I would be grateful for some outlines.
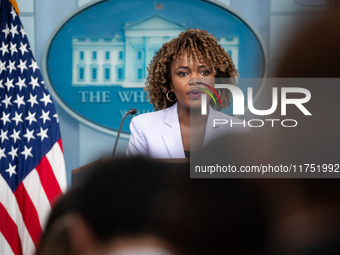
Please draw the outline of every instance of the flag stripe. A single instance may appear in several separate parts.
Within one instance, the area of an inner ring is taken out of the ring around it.
[[[63,193],[64,192],[65,192],[67,187],[66,176],[66,171],[64,161],[64,157],[62,149],[61,145],[60,147],[61,142],[61,138],[58,142],[54,144],[52,148],[46,155],[46,157],[50,163],[51,166],[58,183]]]
[[[38,214],[31,199],[28,194],[22,182],[18,187],[14,194],[18,202],[18,205],[22,213],[23,218],[27,229],[35,245],[36,246],[37,246],[40,235],[42,231],[39,220]]]
[[[32,199],[35,208],[38,213],[39,221],[42,228],[43,229],[44,229],[47,219],[47,218],[51,211],[51,207],[48,199],[41,185],[40,178],[35,168],[24,180],[23,183],[28,194]]]
[[[63,151],[62,140],[60,139],[58,142],[60,148],[63,153]]]
[[[44,190],[51,206],[52,206],[54,200],[61,192],[61,190],[53,171],[49,162],[46,157],[43,157],[36,169],[40,178],[41,183]]]
[[[0,229],[0,245],[2,254],[11,255],[15,255],[12,250],[12,249],[7,241],[3,235],[2,234]],[[21,247],[21,242],[20,245]]]
[[[16,255],[22,255],[22,250],[21,243],[19,235],[18,230],[15,223],[7,212],[4,206],[0,202],[0,219],[1,217],[0,224],[0,231],[10,247],[11,247],[12,252]],[[1,253],[5,255],[3,248],[3,246],[1,246]],[[8,229],[12,229],[9,232]]]
[[[23,255],[31,255],[35,250],[35,246],[32,240],[24,223],[21,212],[17,203],[16,197],[14,195],[12,191],[5,180],[3,178],[0,174],[0,202],[6,209],[9,216],[13,220],[17,227],[14,229],[7,229],[8,232],[14,231],[18,231],[20,237]],[[5,233],[2,234],[5,235]]]

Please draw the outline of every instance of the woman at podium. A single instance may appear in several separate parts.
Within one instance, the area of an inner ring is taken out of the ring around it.
[[[238,73],[229,54],[219,45],[217,39],[205,30],[189,29],[161,47],[152,60],[149,66],[145,90],[148,92],[149,99],[156,111],[151,113],[142,114],[133,118],[130,125],[131,135],[126,152],[127,156],[142,155],[157,158],[184,158],[190,156],[190,151],[197,151],[208,142],[223,132],[248,132],[249,128],[229,127],[213,127],[212,123],[213,119],[219,119],[241,121],[219,111],[230,105],[231,92],[227,89],[222,90],[214,89],[216,78],[227,78],[229,83],[235,84],[235,78]],[[205,106],[206,114],[202,114],[202,105]]]

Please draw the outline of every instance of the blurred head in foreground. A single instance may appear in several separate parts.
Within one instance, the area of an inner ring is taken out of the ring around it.
[[[304,163],[337,163],[338,159],[339,151],[340,136],[339,132],[340,126],[340,118],[337,117],[339,108],[340,80],[340,50],[338,44],[340,40],[340,11],[339,6],[333,10],[325,12],[323,15],[319,15],[314,21],[303,28],[287,49],[282,60],[278,66],[276,73],[276,78],[296,78],[294,84],[298,84],[302,87],[309,90],[311,94],[311,98],[309,102],[304,105],[312,115],[310,116],[304,116],[296,106],[287,106],[287,118],[297,119],[298,125],[294,128],[290,128],[274,129],[274,138],[277,146],[276,156],[281,157],[281,161],[285,158],[299,160]],[[287,79],[287,86],[293,80]],[[313,78],[311,79],[300,79],[302,78]],[[339,78],[337,79],[327,79],[329,78]],[[283,118],[284,116],[275,116]]]
[[[269,154],[275,164],[296,164],[297,167],[302,166],[304,179],[281,179],[262,182],[262,190],[269,208],[272,224],[270,240],[275,252],[281,254],[340,254],[340,204],[338,198],[340,194],[340,180],[336,177],[329,179],[306,179],[317,175],[320,169],[326,168],[334,170],[339,162],[340,120],[338,116],[340,87],[340,81],[325,78],[340,78],[340,50],[338,44],[340,40],[340,8],[329,11],[308,25],[297,35],[285,54],[276,73],[277,78],[322,78],[324,79],[298,80],[299,86],[309,90],[311,94],[311,100],[305,105],[313,116],[303,116],[296,107],[287,109],[287,117],[298,120],[298,127],[291,128],[274,129],[267,139],[271,140],[273,147]],[[325,177],[328,171],[320,173]],[[289,86],[289,79],[286,84]]]
[[[68,192],[57,204],[54,208],[39,248],[37,255],[56,254],[145,254],[164,255],[176,253],[168,243],[158,236],[153,217],[157,217],[157,205],[167,178],[167,167],[159,163],[151,162],[145,159],[135,158],[120,160],[111,160],[95,169],[84,182]]]
[[[340,50],[338,44],[340,40],[340,9],[337,9],[314,21],[297,34],[284,56],[276,73],[278,87],[303,87],[311,92],[311,100],[304,105],[312,115],[307,117],[294,105],[287,106],[287,115],[283,116],[279,110],[267,119],[295,119],[299,124],[295,127],[278,127],[266,129],[262,128],[254,129],[255,136],[247,138],[243,135],[238,137],[234,135],[218,139],[211,144],[201,156],[210,159],[209,164],[221,161],[225,164],[249,166],[288,166],[296,167],[298,173],[292,173],[283,178],[282,174],[276,179],[268,179],[270,175],[264,174],[257,179],[248,179],[249,188],[261,198],[258,202],[263,204],[267,217],[268,235],[266,239],[267,254],[302,254],[306,255],[329,254],[340,254],[340,184],[339,173],[334,174],[335,169],[339,171],[340,118],[338,117],[340,88],[340,80],[318,79],[314,78],[334,78],[340,77]],[[314,176],[326,177],[328,172],[323,172],[324,163],[329,172],[333,170],[333,178],[318,179]],[[295,80],[284,78],[299,78]],[[287,97],[294,98],[295,94]],[[317,173],[320,168],[322,173]],[[248,178],[253,177],[249,173]],[[308,80],[303,78],[313,78]]]
[[[37,255],[70,254],[99,254],[140,255],[221,254],[238,254],[243,253],[254,254],[261,247],[263,219],[256,201],[239,180],[200,180],[190,179],[188,165],[185,167],[152,161],[141,158],[128,158],[108,162],[99,167],[92,175],[76,188],[70,191],[61,199],[52,212],[46,231],[42,239]],[[242,244],[247,240],[247,245]]]

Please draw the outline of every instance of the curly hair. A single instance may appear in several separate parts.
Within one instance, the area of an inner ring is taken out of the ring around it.
[[[171,66],[174,61],[181,61],[184,52],[187,52],[188,56],[192,58],[194,62],[198,62],[206,64],[212,71],[215,75],[215,78],[230,78],[235,85],[235,77],[238,76],[238,72],[235,67],[230,56],[218,43],[217,39],[205,30],[193,29],[188,29],[187,31],[183,32],[177,37],[166,43],[161,47],[153,58],[148,68],[149,73],[144,90],[148,92],[148,98],[153,105],[154,109],[157,110],[164,109],[172,106],[176,102],[171,102],[166,98],[166,94],[171,88]],[[210,102],[212,106],[218,110],[225,108],[230,105],[231,93],[229,90],[221,90],[221,95],[222,105],[215,106],[212,101]]]

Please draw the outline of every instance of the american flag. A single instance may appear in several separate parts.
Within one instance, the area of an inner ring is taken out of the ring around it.
[[[0,254],[33,254],[36,249],[39,238],[54,200],[57,196],[66,190],[66,174],[57,114],[51,97],[46,88],[39,68],[31,52],[27,36],[16,11],[8,0],[1,0],[0,57]]]

